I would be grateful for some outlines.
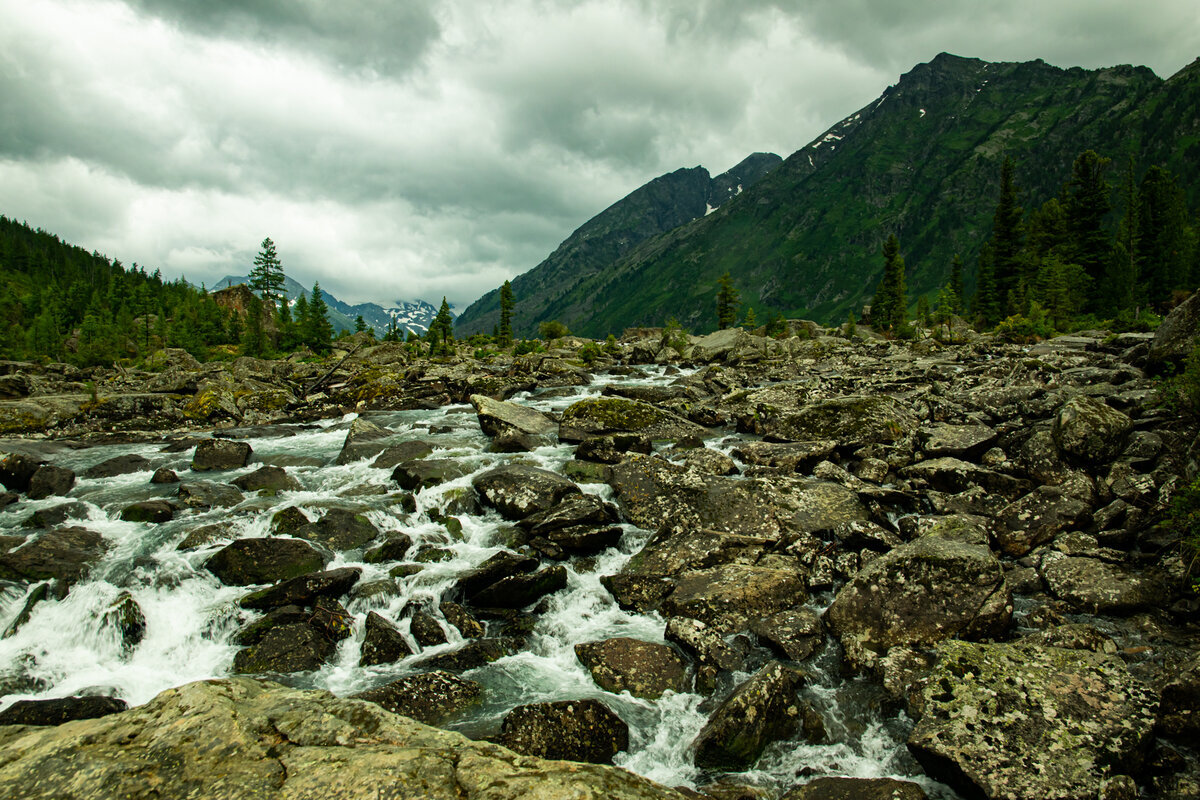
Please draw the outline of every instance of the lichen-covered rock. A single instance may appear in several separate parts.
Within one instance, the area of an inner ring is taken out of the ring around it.
[[[971,458],[980,455],[996,441],[998,434],[993,428],[983,424],[963,425],[955,425],[943,423],[937,423],[919,428],[917,436],[926,455],[930,457],[947,456],[962,458]]]
[[[1136,573],[1120,565],[1110,563],[1094,558],[1078,556],[1048,557],[1042,563],[1040,573],[1051,593],[1082,611],[1093,614],[1125,614],[1147,609],[1162,597],[1163,587],[1160,582]]]
[[[800,605],[807,599],[805,585],[797,571],[736,564],[726,565],[682,574],[677,580],[675,587],[661,604],[664,615],[688,617],[707,623],[726,634],[746,629],[751,621]]]
[[[233,672],[238,674],[287,673],[315,670],[327,663],[336,651],[336,643],[308,624],[304,623],[283,624],[268,629],[257,643],[238,651],[233,661]]]
[[[1077,526],[1085,525],[1090,518],[1091,504],[1063,486],[1040,486],[1032,492],[1014,501],[1001,510],[994,521],[992,532],[999,550],[1008,555],[1018,557],[1025,555],[1034,548],[1051,540],[1060,533]]]
[[[438,459],[420,458],[405,461],[396,465],[392,473],[392,479],[403,489],[414,491],[424,488],[437,486],[468,474],[469,468],[461,462],[453,459]]]
[[[364,626],[364,636],[360,649],[360,666],[369,666],[393,663],[412,653],[411,647],[403,635],[387,620],[375,611],[369,611]]]
[[[122,520],[134,522],[162,523],[168,521],[174,517],[175,509],[169,502],[161,500],[148,500],[133,503],[122,509],[120,516]]]
[[[495,468],[474,478],[472,484],[488,504],[495,508],[507,519],[519,520],[541,511],[547,511],[569,496],[580,493],[580,488],[569,480],[550,471],[522,464],[511,464]]]
[[[387,440],[393,436],[393,432],[363,417],[357,417],[351,423],[341,450],[335,460],[336,464],[343,465],[377,456],[387,448]]]
[[[733,451],[734,456],[747,464],[768,467],[786,473],[807,471],[834,453],[838,443],[829,439],[824,440],[796,442],[777,442],[755,441],[740,443]]]
[[[104,800],[114,797],[142,800],[169,796],[208,800],[232,798],[339,800],[349,797],[386,797],[402,800],[460,800],[465,796],[489,800],[549,800],[571,796],[586,800],[682,800],[683,795],[622,770],[597,765],[560,763],[524,757],[492,744],[472,742],[459,734],[432,729],[362,700],[338,699],[324,692],[294,690],[251,678],[193,683],[164,692],[148,704],[126,712],[57,729],[9,727],[0,732],[0,741],[12,755],[0,768],[0,786],[21,787],[28,800]]]
[[[485,435],[491,437],[519,435],[532,438],[530,443],[552,444],[558,425],[554,420],[537,410],[512,402],[496,400],[484,395],[476,394],[469,398],[471,404],[476,410],[480,426]]]
[[[912,782],[886,778],[820,777],[790,791],[780,800],[926,800],[927,795],[920,785]]]
[[[0,579],[33,581],[37,580],[56,579],[71,583],[79,581],[109,548],[101,534],[83,528],[71,527],[45,532],[29,543],[0,555]]]
[[[545,596],[564,588],[568,582],[566,568],[562,566],[552,566],[533,573],[512,575],[503,578],[481,590],[472,597],[472,601],[476,606],[498,608],[520,608],[530,605]]]
[[[482,695],[482,688],[479,684],[444,671],[433,671],[410,675],[379,687],[356,693],[350,697],[372,702],[395,714],[399,714],[429,725],[441,724],[448,718],[479,702]]]
[[[179,484],[176,495],[179,504],[187,508],[206,509],[217,507],[230,507],[238,505],[245,498],[240,490],[231,485],[206,481],[192,481]]]
[[[619,637],[600,641],[577,644],[574,648],[577,658],[588,668],[597,684],[608,691],[616,693],[627,691],[635,697],[657,699],[666,691],[682,692],[687,690],[688,680],[686,664],[671,646],[624,637]]]
[[[1174,678],[1162,688],[1158,727],[1162,734],[1183,739],[1200,736],[1200,656],[1186,663]]]
[[[598,700],[586,699],[522,705],[512,710],[503,720],[499,740],[501,744],[517,752],[537,757],[603,764],[611,764],[616,753],[627,749],[629,744],[628,727],[612,710]]]
[[[872,667],[873,659],[896,645],[928,645],[950,637],[973,638],[998,635],[1007,629],[1014,608],[1001,563],[987,548],[938,537],[923,537],[874,559],[840,590],[826,613],[826,622],[842,642],[848,663],[859,669]]]
[[[1180,366],[1191,352],[1200,333],[1200,292],[1194,292],[1190,297],[1170,312],[1156,331],[1147,355],[1147,370],[1157,373],[1163,371],[1170,364]]]
[[[453,650],[415,659],[412,665],[427,670],[444,670],[452,672],[461,672],[477,668],[517,652],[522,644],[519,639],[507,637],[474,639]]]
[[[825,628],[821,616],[811,609],[802,607],[783,611],[761,619],[752,620],[750,629],[783,657],[796,661],[802,661],[813,655],[824,642]]]
[[[1053,433],[1057,445],[1068,458],[1088,469],[1097,470],[1108,464],[1122,452],[1132,428],[1132,419],[1093,397],[1080,395],[1071,398],[1060,408],[1055,418]]]
[[[538,559],[505,550],[501,550],[486,559],[476,567],[460,574],[456,583],[457,589],[466,600],[471,601],[483,590],[506,578],[531,572],[538,568]]]
[[[252,448],[248,443],[224,439],[206,439],[199,443],[194,454],[191,467],[193,471],[231,470],[245,467],[252,453]]]
[[[365,516],[348,509],[331,508],[318,521],[302,526],[293,532],[293,536],[323,545],[337,551],[342,551],[360,548],[378,537],[380,532]]]
[[[679,439],[704,436],[706,432],[702,426],[650,404],[621,397],[598,397],[578,401],[563,411],[559,428],[559,438],[568,442],[579,442],[595,436],[616,433],[635,433],[653,439]]]
[[[773,660],[736,689],[711,715],[694,742],[696,765],[703,769],[742,770],[752,766],[770,742],[789,736],[797,730],[801,721],[801,708],[796,695],[804,680],[804,673]]]
[[[306,542],[294,539],[266,537],[237,540],[213,554],[204,566],[226,585],[244,586],[275,582],[322,570],[330,560]]]
[[[901,470],[901,475],[906,478],[922,480],[931,487],[940,491],[953,492],[961,492],[974,485],[979,486],[993,493],[1015,497],[1027,491],[1030,487],[1028,482],[954,457],[944,456],[929,459],[909,465]]]
[[[1107,777],[1136,770],[1152,734],[1157,702],[1150,690],[1131,677],[1121,660],[1085,651],[998,644],[975,644],[952,640],[938,646],[938,659],[922,693],[922,717],[909,736],[908,746],[930,776],[950,784],[965,794],[999,800],[1093,800]]]
[[[760,432],[773,438],[786,441],[801,442],[829,439],[836,441],[840,447],[851,448],[877,443],[890,443],[898,441],[913,433],[919,421],[907,405],[892,397],[880,395],[867,396],[849,396],[820,401],[801,407],[798,411],[760,420]]]

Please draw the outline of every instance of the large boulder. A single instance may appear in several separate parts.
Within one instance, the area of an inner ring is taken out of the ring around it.
[[[179,484],[176,494],[179,504],[187,508],[202,509],[208,509],[216,507],[230,507],[238,505],[244,498],[242,492],[237,488],[231,485],[209,481],[192,481]]]
[[[126,710],[128,703],[118,698],[103,696],[74,696],[61,698],[38,700],[19,700],[0,713],[0,725],[56,726],[73,720],[95,719]]]
[[[1163,596],[1163,582],[1140,574],[1123,566],[1094,558],[1079,556],[1048,557],[1043,560],[1040,574],[1052,594],[1085,613],[1110,615],[1131,613],[1148,609],[1158,604]]]
[[[346,509],[333,508],[328,510],[318,521],[304,525],[294,531],[293,536],[323,545],[337,551],[343,551],[361,548],[378,537],[380,532],[365,516]]]
[[[936,423],[920,428],[916,434],[926,455],[930,457],[947,456],[961,458],[972,458],[980,455],[996,441],[998,434],[993,428],[982,424],[956,425],[944,423]]]
[[[477,413],[480,426],[485,435],[493,438],[500,437],[511,439],[525,437],[524,441],[528,444],[552,444],[559,424],[548,416],[534,409],[513,402],[497,400],[479,393],[470,396],[470,401]]]
[[[559,438],[568,442],[580,442],[594,436],[618,433],[635,433],[653,439],[679,439],[706,436],[706,428],[651,404],[620,397],[597,397],[578,401],[563,411],[559,428]]]
[[[857,669],[870,668],[876,658],[897,645],[929,645],[950,637],[971,638],[1000,635],[1008,628],[1013,609],[1011,592],[1005,582],[1003,566],[988,548],[936,536],[926,536],[874,559],[839,591],[826,613],[826,622],[842,642],[848,663]]]
[[[331,570],[307,574],[284,581],[273,586],[247,595],[238,602],[244,608],[255,610],[267,610],[288,605],[311,606],[321,597],[335,599],[347,593],[357,581],[362,569],[357,567],[342,567]]]
[[[965,795],[998,800],[1093,800],[1107,778],[1137,770],[1152,736],[1157,702],[1151,691],[1132,677],[1119,659],[1082,650],[1000,644],[979,644],[950,640],[939,644],[937,660],[920,696],[921,718],[909,736],[908,746],[930,776],[949,784]]]
[[[628,726],[610,709],[598,700],[586,699],[524,705],[514,709],[503,719],[499,741],[502,745],[522,754],[547,758],[603,764],[611,764],[616,753],[627,749],[629,743]]]
[[[224,439],[205,439],[198,444],[195,451],[191,467],[193,471],[219,471],[237,469],[246,466],[252,453],[252,448],[248,443]]]
[[[821,777],[789,791],[781,800],[926,800],[927,795],[920,785],[914,782],[885,778]]]
[[[0,732],[0,740],[9,756],[0,767],[0,786],[20,787],[31,800],[72,797],[82,800],[117,797],[138,800],[167,797],[213,800],[240,797],[279,800],[302,797],[323,800],[351,797],[388,797],[400,800],[458,800],[465,797],[505,800],[571,797],[610,798],[614,800],[683,800],[683,795],[622,770],[604,766],[543,761],[519,756],[496,745],[468,740],[460,734],[433,729],[362,700],[338,699],[325,692],[296,690],[251,678],[198,682],[165,691],[149,703],[126,712],[57,729],[9,727]]]
[[[536,513],[549,510],[571,495],[580,493],[579,487],[569,480],[550,471],[522,464],[511,464],[495,468],[475,477],[471,483],[487,504],[495,508],[507,519],[519,520]]]
[[[466,475],[471,471],[470,467],[460,461],[453,459],[432,459],[423,457],[403,461],[395,466],[391,477],[401,488],[412,491],[417,491],[423,488],[435,487]]]
[[[272,493],[282,491],[298,491],[302,488],[299,482],[281,467],[268,465],[234,479],[231,483],[245,492],[267,491]]]
[[[358,417],[352,421],[341,450],[335,460],[335,464],[342,465],[349,464],[364,459],[376,457],[387,448],[387,440],[393,436],[393,432],[363,417]]]
[[[761,433],[776,440],[798,442],[832,439],[841,447],[849,449],[877,443],[894,443],[913,433],[917,429],[918,421],[911,408],[897,399],[879,394],[878,396],[848,396],[815,402],[804,406],[792,413],[783,413],[776,417],[767,416],[759,421]]]
[[[568,578],[566,568],[560,565],[545,568],[534,573],[514,575],[503,578],[473,595],[472,601],[476,606],[496,608],[521,608],[530,605],[545,596],[566,587]]]
[[[0,555],[0,579],[33,581],[55,579],[71,583],[79,581],[106,552],[109,546],[100,534],[83,528],[71,527],[45,532],[29,543]]]
[[[74,471],[66,468],[50,465],[41,465],[34,473],[31,478],[27,496],[32,500],[43,499],[53,496],[64,496],[72,489],[76,481],[76,475]]]
[[[1097,399],[1087,396],[1078,396],[1070,399],[1059,409],[1054,422],[1053,434],[1058,447],[1073,462],[1097,472],[1122,453],[1132,427],[1132,419]]]
[[[694,742],[696,766],[707,769],[743,770],[753,766],[767,745],[773,741],[790,736],[799,728],[802,713],[796,695],[804,680],[803,673],[778,661],[771,661],[734,691],[711,715]]]
[[[661,607],[664,615],[685,617],[702,621],[726,634],[746,629],[750,622],[799,605],[807,599],[804,581],[797,570],[735,564],[728,564],[684,574],[679,577],[674,588],[662,601]]]
[[[360,666],[369,666],[393,663],[412,653],[411,647],[401,632],[394,627],[386,618],[374,611],[369,611],[364,626],[364,636],[360,650]]]
[[[212,555],[204,566],[226,585],[243,586],[277,582],[322,570],[330,559],[304,541],[284,538],[265,537],[236,540]]]
[[[1036,547],[1051,541],[1060,533],[1086,524],[1090,519],[1092,506],[1068,485],[1060,486],[1039,486],[1032,492],[1015,500],[1000,510],[993,521],[992,533],[999,550],[1008,556],[1021,557]]]
[[[431,725],[440,724],[450,717],[479,702],[482,695],[482,688],[479,684],[444,671],[434,671],[410,675],[379,687],[360,692],[350,697],[375,703],[389,711]]]
[[[688,680],[686,663],[669,645],[622,637],[600,641],[577,644],[574,648],[576,655],[588,670],[598,685],[608,691],[616,693],[627,691],[635,697],[657,699],[666,691],[682,692],[687,690]]]
[[[718,362],[734,364],[746,361],[759,361],[771,352],[774,340],[761,336],[755,336],[739,326],[715,331],[695,340],[688,356],[691,361],[698,363],[714,363]]]
[[[1180,366],[1193,350],[1200,335],[1200,292],[1194,292],[1189,298],[1171,311],[1156,331],[1147,355],[1147,369],[1155,373],[1163,372],[1170,365]]]
[[[9,491],[23,493],[29,490],[31,478],[45,461],[23,453],[8,453],[0,452],[0,481]]]
[[[238,651],[233,661],[233,672],[238,674],[287,673],[316,670],[329,661],[336,651],[336,643],[308,623],[293,623],[270,628],[257,643]]]
[[[126,454],[113,457],[86,469],[81,474],[82,478],[91,479],[104,478],[144,471],[151,471],[153,462],[138,454]]]
[[[502,580],[514,576],[532,572],[537,569],[539,561],[535,558],[518,554],[505,550],[501,550],[486,559],[476,567],[459,575],[456,584],[458,591],[466,600],[471,601],[482,591]]]

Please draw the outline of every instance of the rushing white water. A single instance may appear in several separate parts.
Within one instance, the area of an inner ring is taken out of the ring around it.
[[[280,463],[303,488],[267,498],[248,496],[236,507],[180,512],[174,520],[160,525],[120,521],[120,510],[134,501],[171,496],[178,487],[149,485],[150,470],[106,479],[81,479],[67,499],[79,503],[73,522],[103,535],[110,548],[93,572],[63,599],[41,601],[17,634],[0,640],[0,706],[22,699],[100,692],[142,704],[162,690],[193,680],[230,675],[237,631],[258,615],[235,604],[247,589],[223,586],[202,565],[226,541],[186,553],[176,548],[192,529],[212,523],[227,523],[238,537],[266,536],[272,513],[294,505],[315,519],[326,507],[348,507],[365,514],[380,531],[402,531],[414,541],[410,557],[428,546],[442,549],[441,560],[423,562],[421,572],[395,580],[392,592],[346,598],[358,635],[342,642],[330,663],[314,673],[284,676],[293,685],[319,687],[343,695],[383,684],[414,670],[404,662],[360,668],[358,657],[364,619],[372,609],[395,621],[416,652],[404,610],[416,603],[437,615],[437,603],[459,575],[501,549],[507,524],[496,513],[456,514],[463,531],[453,536],[435,518],[470,488],[472,475],[514,460],[558,470],[573,456],[571,446],[548,446],[526,454],[491,454],[469,405],[432,410],[374,414],[370,419],[404,437],[430,441],[436,448],[432,457],[457,460],[469,474],[415,494],[416,514],[407,514],[396,503],[389,470],[373,468],[367,461],[333,466],[354,415],[309,425],[280,426],[250,441],[257,464],[212,478],[225,483],[266,463]],[[697,785],[713,778],[694,768],[690,748],[715,702],[696,694],[669,692],[656,702],[607,692],[597,686],[574,654],[575,644],[618,636],[663,642],[664,620],[657,615],[621,611],[599,578],[618,571],[651,534],[626,524],[621,544],[593,558],[568,562],[568,587],[545,600],[525,650],[464,674],[485,687],[484,702],[454,726],[471,736],[495,734],[504,715],[520,703],[599,697],[630,725],[630,748],[616,757],[619,765],[668,785]],[[801,738],[772,744],[755,769],[737,780],[786,788],[813,776],[828,774],[866,777],[920,775],[904,748],[907,720],[880,712],[877,692],[866,683],[840,679],[832,646],[809,665],[804,697],[824,718],[829,741],[810,745]],[[211,479],[187,474],[192,453],[164,454],[158,444],[96,447],[62,454],[54,462],[80,471],[118,454],[136,453],[189,479]],[[145,638],[133,648],[125,647],[106,613],[122,591],[130,594],[145,615]],[[513,399],[544,411],[559,411],[579,399],[600,393],[599,383],[578,390],[520,395]],[[0,513],[0,535],[23,530],[30,512],[62,504],[63,498],[23,502]],[[360,584],[388,579],[388,566],[361,563],[362,551],[340,552],[328,568],[351,565],[362,569]],[[7,626],[25,605],[27,589],[0,583],[0,625]],[[449,643],[422,650],[424,655],[452,649],[463,640],[453,626],[442,624]],[[658,371],[644,378],[612,379],[616,382],[667,384],[674,378]],[[737,440],[721,433],[710,443],[728,454]],[[930,795],[953,797],[945,788],[919,777]],[[583,485],[584,490],[612,500],[608,485]]]

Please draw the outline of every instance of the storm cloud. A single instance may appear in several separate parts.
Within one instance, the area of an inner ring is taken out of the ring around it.
[[[509,0],[341,0],[217,0],[0,0],[0,213],[55,232],[70,242],[199,283],[246,270],[263,236],[275,239],[288,274],[352,301],[447,297],[459,306],[535,265],[578,225],[657,174],[696,163],[721,172],[755,150],[790,154],[878,95],[903,72],[943,51],[992,60],[1042,59],[1060,66],[1148,65],[1165,78],[1200,54],[1200,24],[1192,0],[1162,0],[1134,5],[1113,0],[981,4],[967,0],[815,0],[799,3],[735,0]]]

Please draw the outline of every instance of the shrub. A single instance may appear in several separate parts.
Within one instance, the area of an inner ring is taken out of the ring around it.
[[[1191,582],[1194,591],[1200,591],[1200,580],[1197,576],[1197,566],[1200,562],[1200,477],[1176,491],[1172,499],[1169,514],[1170,522],[1179,531],[1181,538],[1180,542],[1187,579]]]
[[[555,320],[550,320],[539,324],[539,336],[544,340],[549,341],[569,335],[569,331],[566,325],[559,321]]]
[[[603,355],[603,353],[599,345],[593,341],[589,341],[580,349],[579,354],[580,359],[586,364],[591,364]]]
[[[1044,310],[1037,302],[1031,304],[1029,317],[1019,314],[1012,315],[998,324],[995,329],[996,335],[1003,341],[1021,344],[1030,344],[1052,336],[1054,332]]]

